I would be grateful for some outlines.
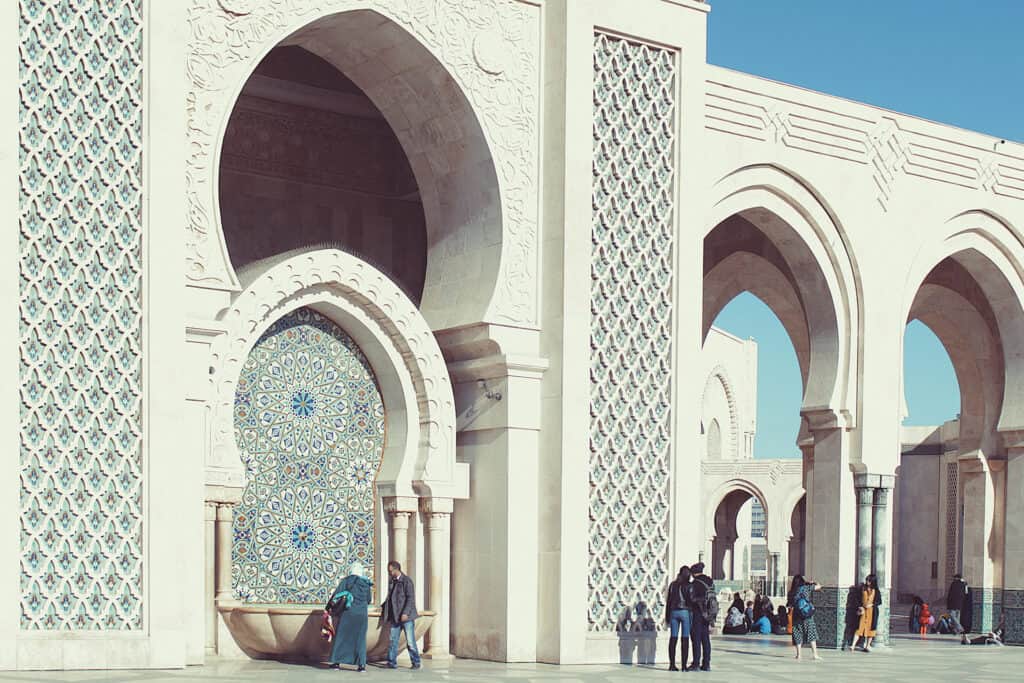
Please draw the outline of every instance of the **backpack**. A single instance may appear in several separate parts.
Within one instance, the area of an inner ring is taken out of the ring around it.
[[[719,610],[719,605],[716,593],[706,584],[703,581],[695,580],[694,584],[700,583],[704,592],[704,597],[697,601],[697,606],[704,620],[710,624],[716,621]]]
[[[810,618],[814,613],[814,605],[805,597],[801,596],[797,598],[795,606],[797,611],[802,619]]]

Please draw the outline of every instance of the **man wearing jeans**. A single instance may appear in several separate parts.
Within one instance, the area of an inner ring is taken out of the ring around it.
[[[961,617],[962,610],[967,602],[967,598],[969,591],[968,585],[963,579],[960,573],[956,573],[947,593],[947,608],[954,623],[954,629],[957,634],[961,634],[965,631],[962,626]]]
[[[382,609],[382,615],[387,621],[390,628],[390,635],[387,659],[389,668],[397,668],[397,653],[399,641],[404,630],[413,670],[421,667],[420,655],[417,649],[415,633],[415,620],[418,615],[415,604],[414,584],[410,578],[402,573],[400,562],[392,561],[387,565],[390,577],[388,595]]]

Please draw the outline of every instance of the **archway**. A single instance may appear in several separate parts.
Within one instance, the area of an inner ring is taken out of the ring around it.
[[[309,12],[296,11],[294,18],[236,12],[237,30],[253,22],[261,35],[278,35],[281,42],[243,46],[248,61],[226,129],[210,150],[205,139],[196,140],[197,154],[209,154],[216,172],[210,211],[224,229],[208,227],[204,178],[190,172],[196,191],[190,195],[190,279],[237,286],[237,268],[246,261],[290,248],[326,245],[347,249],[396,276],[436,330],[483,320],[497,308],[516,307],[532,321],[534,315],[533,286],[512,288],[503,279],[531,280],[536,265],[527,258],[530,245],[516,244],[516,259],[510,262],[504,252],[504,218],[496,164],[479,118],[453,71],[402,24],[383,13],[339,0],[335,12],[309,21]],[[238,54],[216,64],[192,63],[190,75],[205,70],[239,72]],[[524,208],[508,218],[509,227],[528,227],[533,211]],[[497,68],[495,80],[503,84],[518,73],[509,65]],[[192,78],[197,99],[214,78]],[[505,174],[518,177],[529,169],[519,167]],[[510,112],[502,111],[492,122],[502,122]]]
[[[422,549],[422,561],[415,563],[417,580],[429,587],[425,604],[434,614],[430,643],[439,653],[447,652],[449,613],[450,517],[453,499],[468,497],[468,467],[455,462],[455,423],[454,400],[444,361],[432,332],[413,304],[388,277],[350,255],[330,248],[284,255],[252,264],[239,274],[247,285],[222,317],[227,332],[214,343],[212,372],[215,399],[210,420],[214,458],[207,475],[232,486],[245,487],[251,478],[259,480],[259,472],[242,466],[253,462],[235,438],[238,401],[253,380],[245,368],[266,337],[291,316],[305,315],[332,330],[338,327],[366,359],[351,367],[362,368],[365,389],[368,375],[375,379],[383,407],[381,418],[387,438],[383,442],[371,509],[355,511],[364,524],[389,516],[387,543],[377,534],[369,554],[369,537],[362,543],[376,566],[372,570],[380,577],[389,558],[409,566],[410,553]],[[290,397],[303,406],[317,405],[318,393],[305,386],[295,386]],[[217,539],[218,565],[230,568],[231,535]],[[231,609],[231,586],[219,578],[217,592],[220,609]],[[324,524],[325,534],[357,524],[360,520],[335,522]],[[311,582],[329,583],[337,578],[322,574],[309,576]],[[429,526],[414,523],[419,511],[431,520]],[[294,465],[318,466],[308,458],[295,458]],[[226,619],[235,636],[240,622]],[[309,486],[309,495],[322,495],[324,491]],[[319,360],[314,354],[306,354],[310,364]],[[275,458],[290,450],[275,449]],[[364,484],[370,468],[363,467]],[[295,597],[316,597],[312,592]],[[291,657],[297,653],[272,653]]]
[[[802,453],[803,477],[809,500],[806,525],[807,547],[815,549],[805,560],[808,571],[835,592],[848,580],[847,569],[840,561],[841,549],[855,546],[853,519],[846,513],[853,507],[853,479],[849,443],[841,433],[857,424],[860,352],[856,341],[862,313],[859,277],[845,233],[834,212],[805,181],[780,168],[768,165],[744,166],[720,181],[713,188],[720,198],[714,203],[703,244],[703,325],[705,340],[712,323],[728,303],[745,291],[760,299],[780,322],[794,348],[801,379],[800,427],[795,439]],[[789,558],[779,546],[779,566]]]
[[[900,519],[896,532],[900,539],[896,581],[903,600],[922,593],[925,598],[943,595],[953,574],[962,573],[978,598],[972,606],[974,628],[992,628],[1001,608],[989,589],[1003,587],[1006,547],[1011,537],[1004,534],[1006,490],[1004,459],[1009,435],[1020,424],[1024,405],[1015,384],[1021,379],[1024,338],[1020,272],[1012,255],[1020,246],[1003,225],[986,214],[972,213],[959,215],[945,226],[951,237],[923,250],[912,271],[913,295],[907,306],[907,324],[918,321],[934,333],[950,360],[959,389],[959,413],[955,419],[927,427],[903,427],[903,451],[898,488]],[[916,557],[913,542],[924,543],[927,557]]]
[[[764,495],[754,486],[735,483],[708,508],[713,511],[711,527],[711,552],[709,570],[711,577],[717,581],[736,582],[746,584],[751,582],[758,583],[763,587],[768,576],[767,523],[767,509]]]

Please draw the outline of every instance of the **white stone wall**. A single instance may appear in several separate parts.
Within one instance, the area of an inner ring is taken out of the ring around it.
[[[713,326],[709,331],[702,349],[702,355],[705,380],[702,397],[702,408],[703,456],[707,458],[712,420],[716,422],[720,430],[721,450],[721,459],[749,459],[753,457],[753,443],[756,430],[757,386],[757,344],[753,339],[743,340]]]

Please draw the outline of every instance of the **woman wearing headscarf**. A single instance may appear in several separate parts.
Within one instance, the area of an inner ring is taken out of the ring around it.
[[[364,576],[364,569],[360,563],[354,561],[349,570],[349,574],[342,579],[333,593],[327,607],[331,614],[335,626],[336,632],[329,661],[332,667],[336,668],[341,664],[355,665],[360,672],[365,671],[366,661],[366,639],[368,620],[368,605],[372,596],[372,582]]]

